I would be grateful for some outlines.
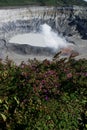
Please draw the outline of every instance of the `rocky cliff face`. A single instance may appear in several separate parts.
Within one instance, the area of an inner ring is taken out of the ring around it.
[[[45,7],[24,7],[26,8],[6,9],[0,10],[0,45],[1,47],[3,42],[5,43],[3,44],[5,49],[9,46],[10,50],[10,52],[13,47],[8,44],[9,39],[15,35],[18,34],[33,32],[38,32],[39,30],[39,26],[44,23],[46,23],[50,25],[54,31],[55,31],[61,35],[62,35],[67,39],[74,43],[75,41],[70,37],[78,37],[82,39],[87,39],[87,8],[77,7],[49,7],[51,8]]]
[[[78,34],[79,35],[83,38],[87,38],[87,29],[86,31],[87,25],[87,10],[86,8],[76,7],[61,7],[56,8],[52,7],[53,8],[43,7],[30,7],[28,8],[12,9],[0,10],[0,37],[6,37],[8,40],[8,36],[14,35],[18,33],[30,32],[31,31],[38,31],[40,24],[46,23],[50,25],[53,29],[59,33],[60,33],[65,36],[70,36]]]

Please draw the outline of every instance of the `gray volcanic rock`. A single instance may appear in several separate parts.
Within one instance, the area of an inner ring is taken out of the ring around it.
[[[1,59],[5,58],[7,50],[6,41],[4,39],[0,39],[0,58],[3,58]]]
[[[80,55],[84,55],[83,57],[87,58],[86,56],[87,52],[87,8],[79,7],[76,6],[72,7],[28,7],[12,9],[0,10],[0,57],[3,58],[7,55],[11,58],[15,56],[16,58],[13,58],[13,60],[15,59],[16,60],[17,57],[21,57],[21,58],[17,58],[23,60],[22,59],[22,57],[27,57],[29,58],[29,56],[33,55],[33,57],[43,56],[44,58],[48,57],[52,57],[56,52],[54,52],[49,48],[38,47],[27,45],[26,44],[22,45],[17,44],[9,43],[9,39],[18,34],[20,34],[32,32],[39,32],[40,30],[39,28],[41,24],[47,23],[47,24],[51,26],[54,31],[62,36],[64,36],[68,42],[73,43],[75,46],[75,51],[77,51]]]
[[[8,46],[8,51],[10,51],[10,50],[14,52],[15,53],[22,55],[32,55],[30,54],[34,55],[38,55],[36,56],[40,55],[47,56],[51,56],[55,54],[55,50],[54,52],[51,48],[46,47],[42,47],[32,46],[25,44],[20,45],[22,44],[16,44],[14,43],[10,44],[12,43],[8,43],[7,48]]]

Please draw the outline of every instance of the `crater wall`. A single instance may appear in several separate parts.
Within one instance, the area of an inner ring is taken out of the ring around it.
[[[8,53],[8,54],[12,52],[17,53],[21,52],[20,54],[26,55],[29,54],[27,55],[31,54],[27,51],[26,47],[30,49],[30,46],[24,45],[26,46],[21,46],[13,44],[13,45],[8,42],[10,38],[18,34],[20,34],[32,32],[37,32],[41,31],[39,29],[40,25],[46,23],[51,26],[54,31],[62,36],[63,36],[70,42],[78,44],[81,44],[81,41],[80,43],[76,42],[78,41],[77,39],[85,40],[85,45],[87,46],[86,44],[87,40],[87,8],[79,7],[76,6],[72,7],[28,7],[8,9],[0,9],[0,47],[1,45],[0,50],[2,50],[2,46],[4,46],[1,55],[1,57],[5,57],[3,55]],[[39,50],[42,55],[43,55],[42,51]],[[16,51],[16,47],[17,49],[18,51]],[[50,49],[46,49],[47,51]],[[50,53],[53,54],[53,53],[54,52]],[[45,53],[46,54],[48,55],[49,54]],[[50,50],[49,52],[51,52]],[[18,49],[19,47],[19,50]]]

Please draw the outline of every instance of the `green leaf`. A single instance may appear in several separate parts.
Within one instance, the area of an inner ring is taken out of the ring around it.
[[[6,109],[7,111],[8,109],[8,107],[5,103],[4,106]]]
[[[2,104],[2,100],[0,98],[0,104]]]
[[[6,121],[7,118],[6,117],[4,114],[0,113],[0,114],[4,121]]]
[[[17,98],[15,96],[14,98],[18,105],[19,105],[19,102]]]
[[[87,124],[85,124],[86,129],[87,128]]]

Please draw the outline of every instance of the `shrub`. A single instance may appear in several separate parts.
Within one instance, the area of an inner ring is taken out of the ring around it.
[[[63,59],[58,60],[60,61],[51,61],[45,60],[41,62],[35,59],[33,60],[29,60],[28,64],[23,63],[23,62],[18,66],[16,65],[11,61],[7,59],[5,63],[0,62],[0,124],[1,130],[14,130],[18,129],[25,130],[78,130],[86,130],[87,128],[87,60],[85,59],[81,59],[77,61],[71,58],[69,60]]]

